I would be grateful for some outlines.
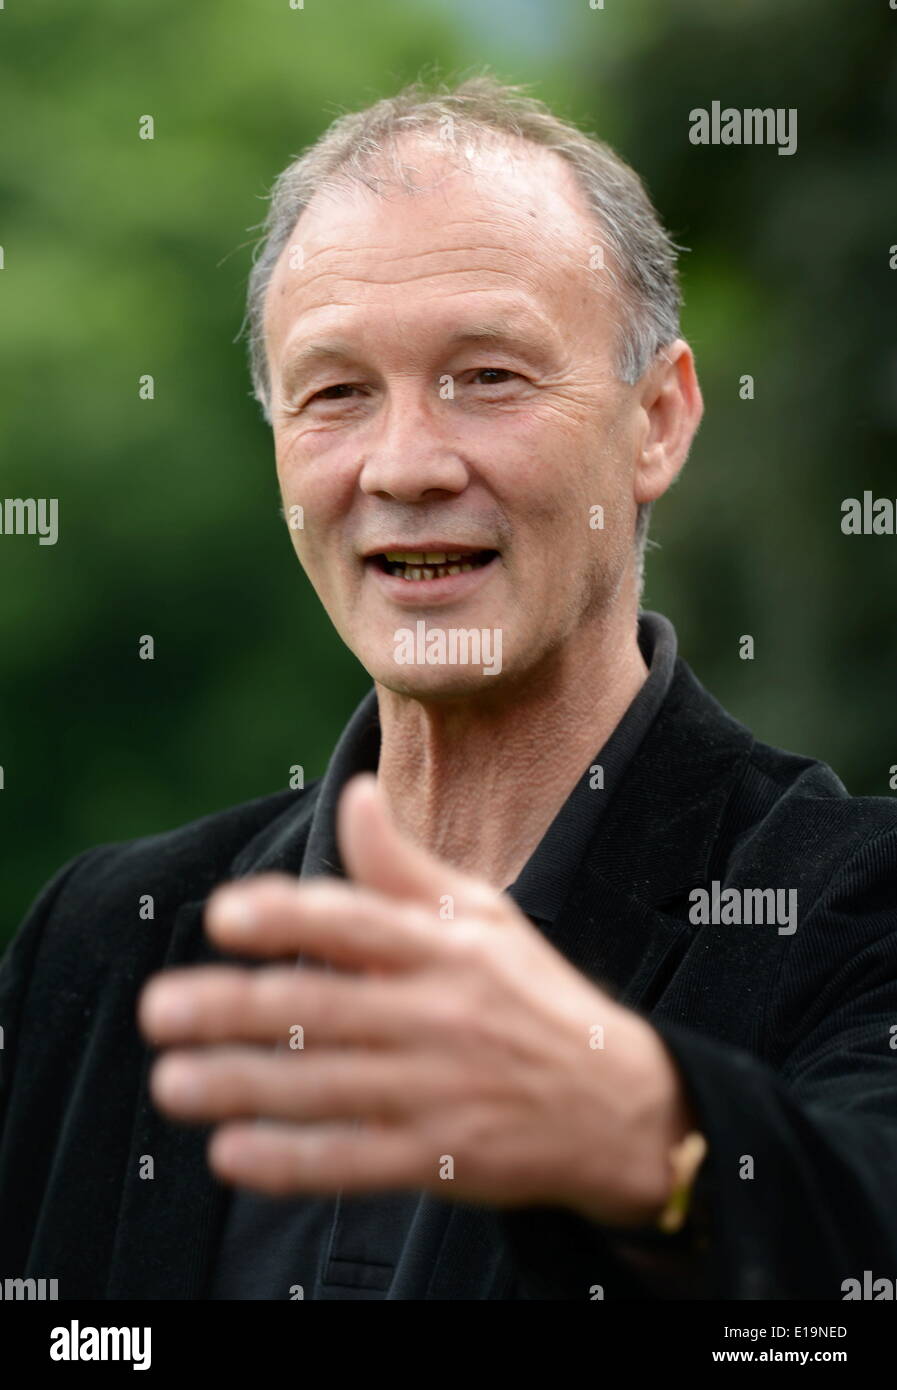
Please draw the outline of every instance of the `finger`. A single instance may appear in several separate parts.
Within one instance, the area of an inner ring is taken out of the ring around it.
[[[490,916],[498,910],[501,895],[486,881],[464,873],[415,844],[397,828],[388,813],[383,795],[373,774],[360,774],[349,781],[343,791],[337,813],[338,842],[345,869],[355,882],[392,899],[417,903],[440,922],[440,912],[447,898],[451,900],[454,915]]]
[[[289,1044],[293,1051],[316,1045],[354,1044],[395,1045],[408,1040],[418,1041],[439,1031],[448,1008],[440,1008],[432,992],[395,979],[334,975],[312,967],[269,967],[251,970],[225,966],[208,966],[165,971],[147,983],[138,1002],[138,1023],[145,1037],[153,1046],[234,1042]]]
[[[437,1102],[434,1072],[439,1072],[438,1096],[443,1097],[449,1077],[444,1063],[439,1066],[433,1057],[317,1051],[313,1054],[268,1051],[258,1048],[218,1047],[203,1051],[174,1051],[163,1056],[151,1069],[150,1088],[154,1102],[173,1117],[197,1123],[256,1116],[290,1121],[346,1120],[360,1115],[389,1121],[404,1120]]]
[[[209,1164],[222,1180],[273,1195],[353,1193],[388,1190],[420,1189],[436,1166],[431,1145],[424,1145],[406,1129],[336,1125],[298,1127],[236,1122],[219,1127],[211,1137],[208,1148]]]
[[[318,878],[304,881],[278,874],[266,874],[222,886],[209,899],[205,914],[208,935],[221,947],[245,955],[280,956],[303,953],[351,969],[411,970],[433,960],[440,954],[443,934],[420,906],[392,902],[371,891],[334,879]]]

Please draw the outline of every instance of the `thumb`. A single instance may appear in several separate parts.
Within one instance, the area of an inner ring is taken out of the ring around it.
[[[341,857],[348,876],[359,884],[389,897],[415,903],[438,912],[447,897],[452,904],[448,917],[471,913],[494,913],[500,895],[487,881],[466,874],[414,843],[396,826],[387,809],[382,791],[372,773],[363,773],[352,778],[343,789],[337,812],[337,836]]]

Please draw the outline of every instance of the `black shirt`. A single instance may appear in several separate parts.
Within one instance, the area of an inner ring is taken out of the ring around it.
[[[388,1296],[393,1271],[409,1235],[421,1193],[378,1193],[370,1196],[273,1198],[238,1188],[232,1197],[206,1299],[381,1299]],[[508,892],[522,911],[549,935],[603,812],[667,695],[676,663],[677,645],[673,625],[661,614],[644,612],[639,617],[638,643],[649,670],[646,680],[602,749],[585,769]],[[373,688],[356,710],[340,738],[319,787],[300,876],[343,873],[336,841],[336,808],[343,785],[356,773],[378,768],[380,732],[376,694]]]

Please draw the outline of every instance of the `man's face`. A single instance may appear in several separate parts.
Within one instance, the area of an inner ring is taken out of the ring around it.
[[[277,471],[287,518],[303,518],[291,533],[298,556],[339,634],[376,681],[396,691],[434,698],[460,696],[537,675],[547,662],[575,658],[576,644],[590,642],[631,571],[635,515],[634,464],[639,438],[639,397],[615,378],[613,358],[620,315],[613,288],[594,266],[601,238],[565,163],[545,151],[498,145],[478,152],[460,167],[447,161],[434,142],[415,141],[402,152],[423,191],[376,194],[357,184],[319,193],[301,217],[273,275],[265,307]],[[458,664],[398,664],[396,633],[423,619],[428,630],[501,630],[501,673]]]

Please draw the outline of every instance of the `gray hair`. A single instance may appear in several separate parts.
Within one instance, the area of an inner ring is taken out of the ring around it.
[[[274,268],[300,217],[317,191],[341,177],[355,178],[376,189],[380,184],[370,178],[370,165],[406,135],[452,130],[456,124],[473,135],[484,132],[518,138],[556,153],[571,166],[620,273],[623,319],[616,347],[615,371],[624,383],[635,384],[660,350],[678,337],[681,300],[676,261],[678,248],[664,228],[639,176],[604,142],[554,115],[542,102],[489,76],[478,76],[432,92],[417,82],[361,111],[339,116],[316,142],[284,169],[273,185],[268,213],[249,279],[246,316],[253,390],[270,424],[270,384],[264,336],[265,298]],[[638,506],[635,541],[641,567],[652,503]]]

